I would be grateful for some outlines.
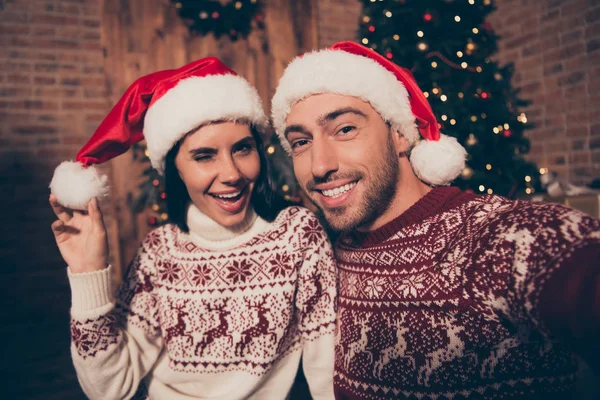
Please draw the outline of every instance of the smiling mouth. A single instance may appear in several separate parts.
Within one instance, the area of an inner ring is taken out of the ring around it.
[[[216,199],[221,201],[234,203],[240,199],[241,199],[244,194],[245,194],[247,186],[243,188],[243,189],[236,192],[225,194],[219,194],[221,195],[209,193],[211,194],[209,195]]]
[[[357,185],[358,181],[355,181],[350,183],[331,189],[321,190],[317,190],[317,193],[318,192],[324,196],[330,198],[335,198],[341,196],[346,193],[350,191],[352,189]]]

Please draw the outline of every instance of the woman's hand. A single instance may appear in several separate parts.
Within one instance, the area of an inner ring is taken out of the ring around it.
[[[59,204],[56,197],[51,194],[49,200],[54,212],[58,218],[51,226],[58,247],[63,258],[73,273],[93,272],[101,270],[107,267],[108,251],[107,234],[97,200],[93,199],[89,202],[87,212],[69,209]]]

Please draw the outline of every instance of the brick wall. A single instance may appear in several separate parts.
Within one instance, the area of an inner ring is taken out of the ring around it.
[[[600,6],[597,0],[496,0],[498,10],[492,15],[491,22],[500,37],[498,59],[503,62],[514,62],[516,69],[514,84],[521,87],[523,97],[533,100],[533,104],[526,110],[529,121],[536,124],[536,128],[528,133],[532,143],[531,159],[541,167],[545,167],[578,184],[588,183],[592,180],[600,178],[600,69]]]
[[[1,273],[3,354],[0,358],[0,373],[3,378],[3,398],[58,399],[84,398],[74,375],[70,359],[68,314],[70,293],[63,263],[56,248],[50,228],[54,216],[47,202],[49,192],[47,188],[54,167],[62,160],[72,158],[108,109],[103,71],[103,56],[100,40],[100,0],[43,1],[39,0],[0,0],[0,64],[0,182],[2,217],[2,232],[0,236]]]

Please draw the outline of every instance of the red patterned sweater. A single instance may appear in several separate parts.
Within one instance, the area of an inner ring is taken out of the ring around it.
[[[71,328],[73,359],[81,385],[91,399],[112,399],[138,397],[142,393],[152,399],[284,399],[290,390],[302,355],[304,372],[314,399],[333,399],[333,333],[335,321],[336,273],[332,248],[319,222],[310,211],[299,207],[286,208],[271,224],[254,215],[242,229],[232,232],[221,227],[192,207],[188,213],[189,235],[172,224],[160,227],[149,234],[131,265],[116,300],[111,297],[110,269],[90,274],[69,274],[73,299]]]
[[[553,316],[566,321],[559,309],[565,308],[564,295],[571,275],[590,276],[600,283],[600,221],[558,205],[509,200],[496,196],[478,196],[446,187],[434,189],[399,217],[377,230],[367,233],[356,232],[338,240],[335,248],[340,280],[334,383],[337,399],[446,399],[571,398],[566,393],[572,390],[576,365],[570,352],[551,338],[559,329],[549,330]],[[600,295],[596,292],[594,310],[584,301],[585,315],[594,317],[573,322],[581,333],[595,321],[597,330]]]

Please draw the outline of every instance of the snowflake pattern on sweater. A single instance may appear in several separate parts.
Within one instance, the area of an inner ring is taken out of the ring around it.
[[[333,345],[333,331],[335,322],[336,274],[333,251],[322,227],[314,215],[304,208],[289,207],[264,231],[246,242],[224,251],[205,250],[173,224],[160,227],[149,234],[129,268],[114,308],[100,313],[94,318],[73,315],[71,325],[75,364],[79,371],[91,371],[128,346],[131,360],[120,368],[127,370],[132,365],[140,379],[149,372],[152,380],[158,380],[167,386],[187,380],[193,383],[198,374],[229,376],[221,385],[235,387],[227,383],[241,373],[250,382],[243,398],[248,396],[276,363],[311,346]],[[103,378],[89,384],[96,389],[111,384],[109,378]],[[191,396],[210,398],[210,390],[202,388],[198,393],[183,393]],[[284,383],[279,397],[284,398],[294,379],[291,375],[287,389]],[[137,383],[130,381],[129,395],[135,392]],[[317,342],[324,337],[331,337],[331,342]],[[87,372],[79,375],[92,380]],[[132,343],[141,350],[131,350]],[[294,375],[298,364],[291,368]],[[231,398],[239,397],[232,393]]]
[[[600,244],[600,221],[558,205],[512,201],[496,196],[474,196],[452,188],[436,188],[403,215],[383,228],[388,234],[356,234],[343,237],[336,244],[340,284],[338,317],[336,330],[335,390],[337,399],[464,399],[523,398],[527,396],[543,396],[572,391],[576,366],[570,352],[548,339],[538,312],[538,298],[544,283],[579,249],[590,243]]]

